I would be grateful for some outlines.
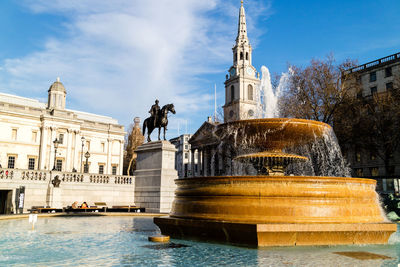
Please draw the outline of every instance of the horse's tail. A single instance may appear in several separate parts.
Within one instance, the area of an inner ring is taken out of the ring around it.
[[[148,119],[144,120],[143,124],[143,128],[142,135],[145,135],[146,128],[147,124],[147,120]]]

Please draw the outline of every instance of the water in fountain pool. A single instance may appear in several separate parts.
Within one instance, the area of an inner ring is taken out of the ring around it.
[[[0,266],[24,266],[28,265],[39,266],[219,266],[223,265],[228,266],[396,266],[400,258],[400,237],[398,232],[391,237],[388,245],[313,247],[282,247],[255,249],[228,246],[216,244],[172,239],[170,244],[163,245],[147,242],[147,236],[157,234],[159,229],[153,224],[152,218],[92,216],[88,217],[55,217],[47,218],[39,217],[36,225],[36,229],[32,231],[27,219],[7,220],[0,220],[0,229],[2,229],[0,236]],[[387,257],[377,257],[373,259],[362,260],[362,255],[372,256],[368,253],[376,254]]]

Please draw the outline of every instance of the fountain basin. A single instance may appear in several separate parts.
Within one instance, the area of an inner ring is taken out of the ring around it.
[[[199,177],[176,180],[177,187],[170,217],[166,218],[155,218],[154,222],[159,226],[163,234],[169,235],[174,238],[190,238],[221,241],[236,244],[255,246],[327,245],[338,244],[382,244],[386,243],[391,234],[396,231],[396,225],[387,222],[382,212],[375,189],[376,181],[362,178],[327,177],[287,176],[274,177],[270,176],[227,176],[223,177]]]
[[[189,178],[176,180],[177,187],[170,216],[175,218],[198,219],[203,219],[221,221],[263,223],[373,223],[385,221],[379,205],[377,193],[375,191],[376,180],[358,178],[330,177],[282,176],[278,177],[268,176],[224,176],[226,177]]]

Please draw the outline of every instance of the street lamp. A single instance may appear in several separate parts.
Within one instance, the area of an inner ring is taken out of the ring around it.
[[[82,166],[83,168],[83,151],[85,139],[86,138],[82,136],[81,139],[82,143],[81,158],[81,173],[83,173]]]
[[[57,150],[59,143],[58,139],[56,138],[53,142],[55,151],[54,154],[54,160],[53,171],[56,170],[56,160]]]
[[[86,161],[85,166],[85,173],[88,173],[89,171],[88,160],[90,156],[90,154],[88,150],[85,154]]]

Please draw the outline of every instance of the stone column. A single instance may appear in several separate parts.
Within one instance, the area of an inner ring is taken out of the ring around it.
[[[52,125],[51,129],[51,133],[50,148],[50,156],[48,162],[48,169],[51,170],[54,166],[54,151],[55,153],[53,142],[56,139],[57,127],[53,127]]]
[[[42,126],[41,129],[40,143],[39,162],[39,170],[44,170],[46,161],[47,142],[47,136],[49,128],[50,127],[44,126]]]
[[[178,178],[177,172],[175,168],[175,152],[177,151],[174,145],[167,141],[157,141],[144,144],[138,147],[136,151],[137,155],[137,168],[135,172],[135,204],[141,207],[145,207],[147,212],[170,212],[174,196],[176,186],[174,180]]]
[[[73,159],[71,152],[72,148],[72,129],[67,129],[67,149],[66,153],[65,170],[66,172],[70,172],[72,171],[71,162]]]
[[[192,177],[196,176],[195,173],[195,149],[191,149],[191,160],[190,165],[191,163],[190,167],[191,165],[191,173],[190,177]]]
[[[198,172],[197,176],[201,176],[202,174],[202,150],[199,150],[198,148],[198,163],[197,161],[198,167]]]
[[[106,169],[106,174],[112,174],[111,161],[112,157],[111,156],[112,143],[112,139],[110,138],[108,138],[107,141],[108,142],[107,149],[107,158],[106,167],[107,171]]]
[[[124,148],[124,143],[121,139],[120,142],[120,151],[119,166],[118,171],[119,175],[122,175],[123,171],[123,164]]]
[[[78,172],[80,169],[80,163],[78,163],[79,159],[79,154],[78,154],[80,150],[81,145],[80,134],[79,135],[80,131],[78,130],[74,130],[75,139],[73,151],[73,164],[72,168],[75,168]]]

